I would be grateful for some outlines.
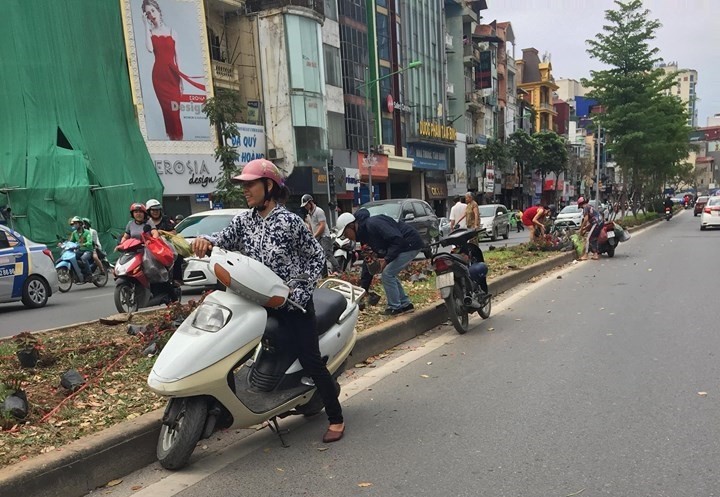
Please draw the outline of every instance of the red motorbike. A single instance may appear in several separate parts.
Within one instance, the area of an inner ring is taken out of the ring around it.
[[[122,313],[134,312],[141,308],[164,304],[181,300],[181,289],[172,285],[170,273],[164,267],[158,271],[151,268],[158,268],[157,264],[147,264],[154,261],[145,261],[145,245],[143,241],[133,238],[129,238],[118,245],[117,250],[122,253],[114,268],[114,277],[116,281],[116,287],[114,293],[114,299],[117,310]],[[152,274],[147,274],[149,270],[153,271]]]
[[[616,236],[615,229],[615,225],[612,221],[608,221],[603,224],[597,241],[598,245],[598,254],[606,253],[610,258],[614,257],[615,250],[619,242]]]

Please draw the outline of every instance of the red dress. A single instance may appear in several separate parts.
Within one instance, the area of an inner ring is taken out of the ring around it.
[[[180,85],[181,77],[176,61],[175,40],[170,36],[164,36],[152,35],[151,37],[155,59],[152,74],[153,86],[162,111],[167,135],[170,140],[183,140],[183,130],[180,115],[180,106],[182,98]]]

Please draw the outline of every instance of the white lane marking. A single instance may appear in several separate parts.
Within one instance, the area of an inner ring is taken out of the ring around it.
[[[220,450],[216,453],[194,462],[190,467],[179,472],[172,473],[158,481],[132,494],[138,497],[171,497],[207,478],[232,463],[253,453],[267,443],[267,430],[260,430]],[[406,352],[374,369],[369,370],[361,376],[342,386],[342,403],[373,386],[386,377],[441,347],[454,339],[462,338],[451,328],[416,349]],[[555,278],[546,277],[541,280],[528,284],[494,305],[497,314],[503,312]],[[579,265],[572,265],[552,272],[553,275],[564,274],[575,269]],[[472,328],[484,321],[479,316],[473,316],[470,321]],[[288,419],[284,424],[308,422],[300,419],[293,420]]]

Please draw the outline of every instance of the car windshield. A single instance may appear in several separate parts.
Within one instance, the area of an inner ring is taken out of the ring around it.
[[[377,215],[384,214],[394,219],[398,219],[400,216],[400,211],[401,205],[398,203],[384,203],[380,204],[362,206],[369,211],[371,216]]]
[[[696,203],[706,203],[708,201],[708,197],[706,196],[702,196],[697,199]]]
[[[480,216],[481,218],[486,217],[494,217],[496,212],[496,207],[493,205],[486,205],[482,206],[479,206],[479,210]]]
[[[710,197],[706,205],[709,206],[715,206],[720,205],[720,196],[716,197]]]
[[[576,205],[566,205],[560,212],[560,214],[572,214],[580,212],[583,210]]]
[[[223,229],[229,225],[234,216],[230,214],[226,215],[217,215],[195,216],[189,217],[183,220],[177,227],[177,233],[186,238],[193,238],[202,235],[210,235]]]

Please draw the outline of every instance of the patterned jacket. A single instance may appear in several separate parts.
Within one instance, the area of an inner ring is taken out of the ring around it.
[[[324,251],[300,217],[281,206],[277,206],[263,219],[255,209],[235,216],[228,227],[210,236],[202,236],[215,245],[226,250],[238,251],[264,264],[285,281],[304,275],[308,275],[308,283],[298,283],[292,290],[289,298],[303,306],[308,303],[326,262]]]

